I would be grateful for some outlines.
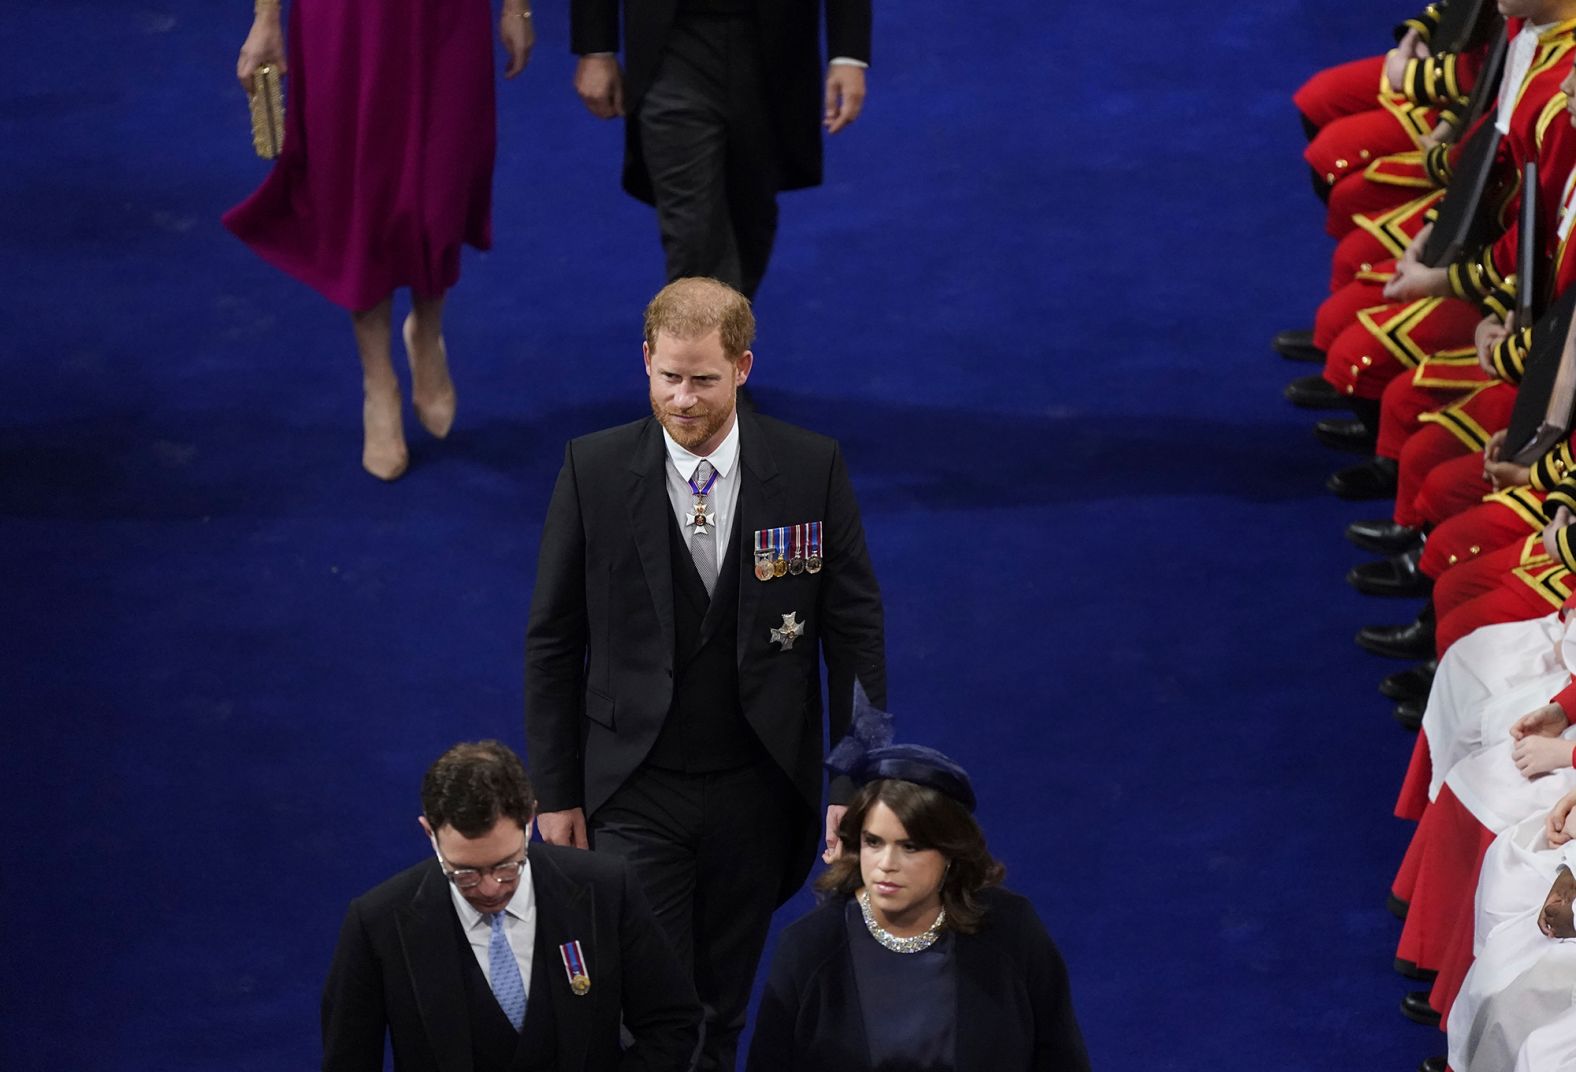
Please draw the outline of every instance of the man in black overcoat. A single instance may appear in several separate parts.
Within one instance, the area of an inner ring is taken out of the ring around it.
[[[644,351],[653,416],[571,441],[545,519],[527,640],[526,713],[528,760],[541,802],[543,839],[630,858],[677,952],[689,965],[707,1015],[701,1067],[730,1069],[771,914],[804,880],[818,845],[831,835],[843,809],[833,803],[820,823],[826,746],[818,656],[825,655],[830,692],[829,735],[839,740],[847,729],[856,677],[874,699],[886,693],[882,607],[848,473],[835,440],[737,408],[736,393],[752,369],[753,318],[744,297],[715,280],[685,279],[666,286],[647,309]]]
[[[686,974],[660,932],[643,892],[623,861],[546,845],[527,846],[532,819],[532,789],[518,757],[496,740],[456,745],[435,762],[422,781],[422,823],[434,855],[351,901],[322,997],[324,1072],[376,1072],[384,1068],[385,1045],[391,1046],[395,1072],[683,1072],[691,1066],[699,1040],[701,1012]],[[621,1022],[630,1035],[629,1046],[621,1044]]]
[[[575,74],[575,88],[590,111],[603,119],[626,115],[623,183],[626,191],[656,207],[670,281],[685,276],[715,276],[752,298],[766,269],[777,227],[776,192],[818,185],[822,177],[821,127],[834,134],[852,122],[862,109],[871,38],[871,0],[824,0],[828,62],[823,79],[820,44],[822,0],[623,0],[624,65],[620,68],[620,0],[571,0],[571,49],[581,57]]]

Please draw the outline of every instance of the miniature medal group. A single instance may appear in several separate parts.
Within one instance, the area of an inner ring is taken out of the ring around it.
[[[790,575],[813,574],[819,573],[823,566],[822,547],[822,522],[812,522],[796,525],[757,530],[754,535],[754,572],[758,580],[764,582]]]

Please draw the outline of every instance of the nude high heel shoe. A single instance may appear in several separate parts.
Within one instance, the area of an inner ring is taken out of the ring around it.
[[[413,316],[408,315],[403,324],[403,337],[412,374],[412,401],[419,421],[428,432],[438,439],[446,438],[453,424],[457,406],[457,397],[448,368],[445,344],[440,336],[436,358],[419,361],[413,343],[414,327]],[[424,390],[424,381],[438,381],[437,389],[431,392]]]
[[[374,392],[364,388],[363,422],[364,426],[363,467],[370,474],[384,481],[397,480],[408,469],[409,455],[403,434],[400,397],[397,388],[392,393],[392,398],[374,396]]]

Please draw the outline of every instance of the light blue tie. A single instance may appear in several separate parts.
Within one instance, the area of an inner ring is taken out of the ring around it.
[[[499,1004],[517,1031],[522,1028],[526,1005],[526,996],[519,966],[504,930],[505,912],[492,914],[490,922],[491,932],[489,948],[490,976],[491,987]]]

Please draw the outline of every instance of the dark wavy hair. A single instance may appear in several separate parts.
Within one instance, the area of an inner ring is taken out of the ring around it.
[[[472,838],[483,836],[502,818],[514,819],[523,829],[531,821],[535,807],[534,795],[524,768],[518,756],[504,744],[495,740],[457,743],[436,760],[427,771],[422,781],[421,798],[423,811],[434,832],[448,825],[465,837]]]
[[[976,896],[982,889],[1000,884],[1005,875],[1005,866],[990,855],[982,829],[969,811],[961,804],[937,790],[908,781],[887,779],[870,782],[855,793],[837,831],[843,852],[816,881],[815,888],[822,893],[851,895],[864,884],[860,863],[860,844],[867,814],[877,801],[884,804],[898,817],[910,839],[921,848],[938,850],[949,864],[942,882],[941,900],[947,916],[946,926],[969,935],[977,930],[984,911]]]

